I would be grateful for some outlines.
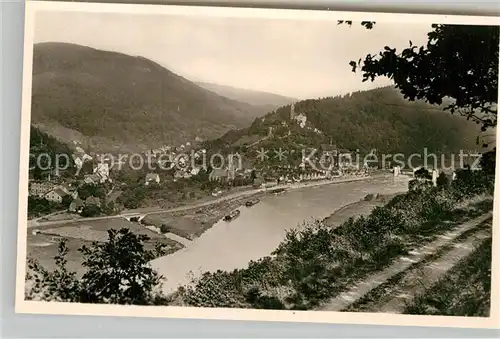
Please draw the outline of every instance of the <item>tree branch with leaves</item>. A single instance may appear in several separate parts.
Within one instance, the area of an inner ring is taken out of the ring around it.
[[[399,51],[386,45],[378,54],[368,54],[365,58],[350,62],[353,73],[360,69],[363,77],[363,81],[374,81],[376,77],[384,76],[394,81],[395,85],[408,101],[423,100],[431,104],[445,105],[444,109],[464,116],[480,125],[483,131],[497,125],[499,42],[499,26],[450,25],[432,24],[432,30],[427,35],[427,45],[418,47],[409,42],[409,47]],[[372,29],[376,22],[362,22],[361,25],[368,29]],[[352,21],[338,21],[339,24],[352,25]]]

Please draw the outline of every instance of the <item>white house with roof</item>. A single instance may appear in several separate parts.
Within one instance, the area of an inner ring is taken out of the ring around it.
[[[108,181],[111,181],[109,177],[109,171],[110,173],[109,165],[106,163],[98,163],[96,167],[93,169],[93,173],[99,175],[100,178],[99,181],[101,183]]]
[[[299,126],[302,128],[304,128],[306,125],[307,120],[307,116],[301,113],[301,114],[294,116],[293,119],[298,122]]]
[[[201,169],[202,168],[196,167],[194,168],[192,168],[191,172],[190,172],[192,176],[198,175]]]
[[[229,178],[229,174],[227,169],[216,169],[218,168],[214,169],[209,173],[209,180],[212,181],[226,182]]]
[[[78,169],[82,168],[83,164],[83,160],[79,156],[75,156],[73,160],[75,165]]]
[[[62,202],[64,198],[65,197],[69,195],[60,188],[56,188],[52,190],[45,194],[44,198],[49,201],[53,202],[62,203]]]
[[[94,160],[93,159],[93,157],[87,154],[83,154],[82,156],[82,160],[83,162],[88,161]]]
[[[96,174],[87,174],[89,175],[85,175],[84,179],[84,183],[92,185],[96,185],[100,183],[102,178],[101,177],[100,175]]]
[[[81,213],[85,205],[85,204],[81,199],[77,198],[71,202],[71,203],[69,207],[69,211],[75,213]]]
[[[146,176],[145,180],[145,184],[146,186],[150,184],[150,183],[154,183],[158,184],[160,183],[160,179],[159,174],[155,173],[148,173]]]

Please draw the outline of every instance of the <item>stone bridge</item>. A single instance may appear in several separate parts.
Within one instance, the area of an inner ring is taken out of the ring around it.
[[[122,214],[121,217],[122,217],[129,221],[134,221],[139,222],[148,214],[142,213],[131,213],[129,214]]]

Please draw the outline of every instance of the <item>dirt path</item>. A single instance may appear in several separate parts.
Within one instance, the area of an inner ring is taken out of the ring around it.
[[[487,239],[491,238],[491,226],[486,229],[481,229],[448,247],[438,254],[437,258],[433,258],[426,262],[422,262],[423,265],[416,265],[405,272],[393,282],[387,284],[385,288],[380,287],[381,291],[374,290],[378,296],[373,296],[364,302],[354,307],[350,307],[348,311],[378,312],[399,314],[404,312],[407,304],[411,302],[414,298],[429,289],[452,268],[456,265],[463,259],[472,253]]]
[[[477,218],[464,223],[450,231],[440,236],[434,241],[413,251],[409,252],[410,256],[402,256],[391,265],[385,269],[370,276],[349,290],[330,300],[317,309],[319,310],[332,311],[341,311],[358,301],[365,296],[371,291],[383,284],[395,276],[409,269],[411,266],[420,262],[432,255],[436,254],[439,250],[453,243],[461,235],[477,227],[492,217],[491,211]],[[389,310],[391,306],[387,306]]]

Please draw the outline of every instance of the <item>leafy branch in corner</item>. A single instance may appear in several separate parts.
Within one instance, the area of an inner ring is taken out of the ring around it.
[[[350,65],[355,73],[360,67],[363,77],[363,81],[373,80],[380,76],[384,76],[394,81],[395,85],[408,101],[423,100],[431,104],[446,104],[444,109],[464,116],[480,125],[483,131],[497,124],[499,42],[499,27],[494,26],[447,25],[433,24],[432,31],[427,34],[428,40],[426,45],[418,47],[413,45],[410,40],[408,47],[399,52],[394,48],[387,46],[377,54],[368,54],[364,60],[351,61]],[[370,30],[374,26],[365,22],[361,24]],[[353,24],[348,21],[339,23]]]

